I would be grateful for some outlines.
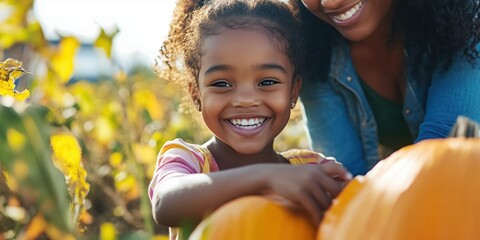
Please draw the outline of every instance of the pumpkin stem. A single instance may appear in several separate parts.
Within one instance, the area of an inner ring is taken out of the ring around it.
[[[455,137],[476,138],[480,138],[480,129],[479,124],[472,120],[464,116],[459,116],[449,135],[449,137]]]

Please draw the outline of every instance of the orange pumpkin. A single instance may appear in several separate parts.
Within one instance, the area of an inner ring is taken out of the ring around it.
[[[448,139],[426,140],[399,150],[376,166],[364,177],[357,177],[348,184],[326,213],[318,232],[317,239],[414,239],[479,239],[480,232],[480,139],[452,138]]]
[[[310,221],[306,214],[295,210],[278,201],[259,196],[249,196],[236,199],[222,206],[200,224],[194,231],[189,239],[200,240],[211,239],[246,240],[257,239],[268,240],[291,239],[300,239],[304,240],[315,239],[316,229]]]

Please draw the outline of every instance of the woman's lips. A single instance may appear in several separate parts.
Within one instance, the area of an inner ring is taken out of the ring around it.
[[[360,1],[351,7],[346,9],[342,12],[338,11],[333,12],[333,11],[328,12],[328,13],[330,17],[338,26],[345,27],[350,25],[354,23],[359,19],[363,12],[366,1]]]

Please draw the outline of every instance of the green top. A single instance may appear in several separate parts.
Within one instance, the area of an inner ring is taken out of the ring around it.
[[[361,79],[361,84],[371,108],[377,124],[378,139],[379,143],[395,151],[405,146],[413,143],[413,139],[410,133],[406,122],[402,113],[402,104],[400,104],[385,98],[380,95],[362,80]]]

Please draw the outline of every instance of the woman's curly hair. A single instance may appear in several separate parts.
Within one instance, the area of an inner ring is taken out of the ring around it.
[[[184,89],[189,89],[196,83],[202,52],[201,47],[205,38],[209,36],[219,34],[222,29],[254,29],[263,32],[272,40],[272,44],[280,51],[284,52],[295,67],[295,74],[301,74],[303,66],[304,54],[302,40],[299,33],[299,22],[293,15],[289,5],[277,0],[212,0],[208,1],[198,0],[179,0],[175,9],[168,37],[161,48],[159,60],[156,65],[158,72],[163,78],[183,84]]]
[[[432,71],[435,66],[439,65],[446,71],[451,65],[456,54],[462,53],[471,64],[475,64],[479,54],[477,46],[480,40],[480,21],[479,17],[480,5],[479,0],[401,0],[397,2],[392,31],[395,36],[403,37],[408,46],[407,51],[414,62],[413,66],[419,67],[423,57],[426,53],[428,57],[428,66],[424,66],[428,71]],[[307,71],[311,74],[326,74],[329,64],[332,46],[340,35],[335,29],[315,16],[304,6],[300,0],[289,0],[294,7],[296,14],[302,22],[302,33],[305,39],[307,56],[306,57],[310,67]]]

